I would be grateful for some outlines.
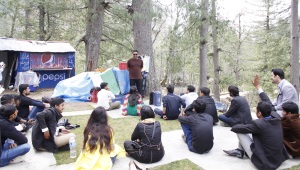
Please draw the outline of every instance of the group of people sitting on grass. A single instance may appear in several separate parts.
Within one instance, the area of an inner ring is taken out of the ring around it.
[[[206,87],[200,88],[200,95],[195,95],[195,88],[190,85],[187,88],[187,94],[180,96],[174,95],[174,88],[171,84],[167,86],[168,94],[162,98],[163,106],[163,110],[155,109],[154,111],[148,106],[143,106],[140,111],[141,119],[134,130],[130,141],[124,141],[124,147],[127,155],[142,163],[152,163],[161,160],[164,155],[164,148],[161,139],[161,130],[159,122],[154,120],[155,114],[165,120],[169,120],[178,119],[182,127],[184,135],[182,136],[190,151],[201,154],[209,152],[213,147],[214,142],[213,127],[219,120],[222,126],[228,127],[232,127],[231,131],[236,133],[239,141],[237,149],[231,150],[223,150],[226,154],[240,158],[246,157],[250,158],[252,163],[259,169],[276,169],[287,159],[300,156],[300,122],[298,104],[298,95],[294,87],[288,81],[284,79],[284,73],[282,69],[273,69],[271,73],[272,82],[278,86],[278,95],[273,104],[261,88],[259,76],[256,75],[252,83],[258,91],[261,101],[257,104],[256,111],[256,115],[258,119],[253,119],[251,115],[250,107],[247,101],[244,97],[239,96],[239,89],[235,86],[228,86],[228,92],[232,98],[230,106],[227,112],[218,116],[213,98],[210,97],[210,90]],[[78,168],[81,165],[76,164]]]
[[[62,118],[62,113],[64,109],[64,100],[60,98],[52,98],[48,104],[41,101],[35,100],[29,97],[30,93],[29,84],[19,84],[19,91],[20,95],[9,94],[5,94],[1,97],[0,118],[0,167],[6,166],[17,157],[28,153],[31,147],[28,143],[28,140],[25,136],[27,130],[32,127],[32,145],[36,150],[41,151],[57,152],[59,149],[65,150],[69,149],[68,143],[70,137],[75,135],[63,127],[57,127],[57,124],[60,118]],[[31,110],[29,106],[33,106]]]
[[[206,87],[200,88],[199,95],[195,95],[195,87],[188,85],[186,94],[181,96],[174,95],[174,88],[171,84],[167,86],[168,94],[162,98],[163,109],[153,109],[147,105],[142,106],[141,97],[133,86],[127,97],[126,109],[122,108],[122,113],[128,114],[128,107],[134,107],[136,115],[140,115],[140,121],[134,129],[130,140],[124,142],[124,149],[115,143],[113,130],[109,125],[106,111],[120,107],[120,103],[114,105],[108,101],[104,104],[104,100],[98,99],[99,106],[93,110],[83,133],[84,137],[82,151],[72,169],[111,169],[117,156],[129,156],[141,163],[152,163],[160,161],[165,155],[164,147],[161,138],[161,125],[155,118],[155,114],[165,120],[178,119],[183,131],[182,137],[190,151],[201,154],[209,152],[213,147],[214,142],[213,127],[220,121],[222,126],[230,126],[232,131],[236,133],[239,141],[237,150],[223,150],[226,154],[240,158],[248,157],[258,169],[276,169],[287,159],[300,156],[300,123],[298,103],[298,95],[294,87],[285,79],[283,69],[273,69],[271,74],[272,82],[278,85],[278,95],[276,100],[272,103],[266,93],[261,89],[259,76],[255,76],[252,83],[258,91],[261,101],[257,104],[256,111],[257,120],[252,118],[247,100],[239,95],[239,89],[235,86],[229,86],[228,91],[232,98],[230,107],[227,112],[218,116],[213,98],[210,95],[210,90]],[[66,146],[69,137],[75,135],[66,130],[57,128],[57,123],[60,118],[64,107],[64,99],[54,98],[50,102],[50,107],[32,116],[33,109],[25,117],[21,117],[19,124],[33,124],[32,136],[34,140],[32,144],[35,149],[56,152],[58,148]],[[18,115],[17,103],[13,97],[15,104],[11,103],[5,104],[0,108],[0,116],[1,144],[2,150],[0,166],[5,166],[13,159],[28,152],[30,148],[24,135],[13,125]],[[22,97],[28,101],[29,89],[20,85],[20,103],[18,107],[22,106]],[[107,87],[107,83],[103,82],[100,88],[106,90],[101,94],[114,97]],[[129,165],[131,169],[139,168],[138,163],[134,162]],[[42,106],[47,107],[45,103],[39,103],[38,107]],[[33,100],[29,105],[34,105],[37,101]]]

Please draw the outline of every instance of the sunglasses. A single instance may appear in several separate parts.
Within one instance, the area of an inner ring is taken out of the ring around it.
[[[139,55],[137,54],[132,54],[135,55]]]

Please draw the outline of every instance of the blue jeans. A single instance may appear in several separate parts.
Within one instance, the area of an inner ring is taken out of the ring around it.
[[[163,111],[157,108],[155,108],[154,111],[156,114],[160,116],[161,119],[163,116]]]
[[[28,118],[31,119],[36,119],[36,116],[38,112],[42,112],[44,109],[45,108],[41,107],[34,106],[30,112]]]
[[[218,119],[219,117],[219,121],[220,120],[230,125],[231,125],[232,121],[232,118],[230,117],[228,117],[223,114],[221,115],[219,115]]]
[[[9,149],[10,144],[6,141],[3,146],[2,155],[1,153],[0,160],[0,167],[2,167],[8,165],[10,162],[12,160],[19,156],[26,154],[30,149],[30,145],[27,143],[23,144],[11,149]]]
[[[187,124],[181,123],[182,128],[185,136],[187,145],[188,145],[188,149],[193,152],[195,152],[195,151],[192,145],[192,132],[191,127]]]

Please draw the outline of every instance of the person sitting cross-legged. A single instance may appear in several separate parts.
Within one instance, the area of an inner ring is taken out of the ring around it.
[[[140,115],[140,111],[143,103],[142,98],[142,96],[138,93],[137,88],[136,86],[131,86],[130,89],[129,94],[126,95],[124,101],[124,103],[122,109],[122,115],[127,115],[136,116]]]
[[[28,142],[27,138],[20,132],[16,129],[12,123],[13,120],[17,117],[18,113],[18,111],[15,106],[11,104],[6,104],[8,105],[1,106],[0,111],[0,163],[0,167],[2,167],[8,165],[11,161],[17,157],[25,154],[29,152],[30,148],[30,145],[26,142]]]
[[[163,104],[163,110],[156,108],[154,110],[155,113],[165,120],[173,120],[177,119],[182,110],[181,107],[183,107],[183,111],[186,106],[185,101],[178,96],[173,94],[174,92],[174,86],[172,85],[168,85],[167,88],[168,94],[165,96],[164,96],[162,100]]]
[[[257,104],[256,113],[258,119],[254,120],[249,124],[238,124],[233,126],[231,130],[236,133],[239,141],[238,149],[232,150],[224,150],[224,152],[231,156],[234,156],[240,158],[244,158],[245,152],[250,159],[252,163],[259,169],[265,170],[274,169],[278,168],[283,162],[289,158],[283,143],[283,133],[281,125],[280,119],[271,115],[272,107],[271,103],[266,102],[262,101]]]
[[[154,163],[160,161],[163,157],[165,153],[163,145],[161,139],[162,132],[161,131],[161,126],[159,122],[155,120],[155,116],[154,112],[150,106],[143,106],[141,110],[141,120],[136,126],[131,136],[131,140],[125,141],[124,143],[124,147],[129,156],[142,163]]]
[[[36,117],[36,121],[33,127],[32,128],[32,144],[34,148],[40,151],[57,152],[58,149],[67,150],[69,149],[68,145],[69,143],[69,139],[72,135],[74,137],[75,135],[68,130],[63,127],[57,127],[58,120],[62,118],[62,113],[64,109],[64,100],[60,98],[52,98],[50,102],[50,108],[47,109],[42,112],[39,112]]]
[[[232,85],[228,87],[228,90],[231,97],[233,97],[232,101],[229,109],[225,114],[219,115],[219,120],[223,121],[221,123],[222,126],[231,126],[231,127],[237,124],[247,124],[251,122],[252,121],[251,110],[250,112],[250,107],[247,101],[244,97],[240,96],[239,95],[239,91],[238,87]]]
[[[100,85],[101,89],[98,93],[97,96],[98,100],[97,105],[97,107],[101,106],[105,108],[108,112],[110,110],[119,109],[121,106],[120,101],[112,102],[111,99],[115,99],[115,95],[110,91],[108,87],[108,83],[104,82],[103,81]]]
[[[213,136],[213,120],[212,116],[204,112],[206,108],[206,105],[204,101],[200,96],[199,98],[198,98],[194,101],[192,105],[193,105],[195,112],[196,113],[189,116],[183,116],[183,114],[179,114],[178,120],[181,124],[184,134],[183,138],[187,144],[190,151],[195,152],[201,154],[209,152],[212,149],[214,137]]]

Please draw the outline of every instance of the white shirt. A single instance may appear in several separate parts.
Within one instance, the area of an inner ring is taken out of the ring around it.
[[[181,97],[184,101],[185,99],[186,107],[193,103],[193,101],[197,99],[198,98],[198,94],[195,92],[190,92],[188,93],[181,96]]]
[[[98,92],[97,97],[98,99],[97,106],[101,106],[105,108],[106,110],[111,106],[109,105],[110,99],[115,99],[115,95],[112,92],[105,89],[102,89]]]

